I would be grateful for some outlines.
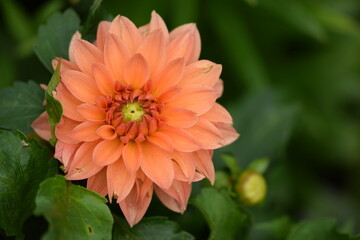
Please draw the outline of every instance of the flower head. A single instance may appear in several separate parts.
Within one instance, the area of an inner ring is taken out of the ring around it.
[[[110,201],[115,198],[130,225],[134,225],[143,217],[150,202],[154,191],[162,202],[173,211],[180,212],[185,211],[191,188],[191,183],[206,178],[214,183],[214,167],[211,159],[213,150],[233,142],[239,135],[232,127],[232,118],[222,106],[214,101],[222,95],[222,82],[219,78],[222,66],[206,60],[199,60],[200,50],[200,38],[198,30],[194,24],[183,25],[169,32],[161,17],[153,11],[150,23],[138,28],[126,17],[118,16],[111,22],[104,21],[99,24],[96,42],[92,43],[82,39],[80,33],[75,33],[69,47],[69,61],[61,59],[61,81],[56,89],[55,98],[61,102],[64,115],[54,131],[57,138],[55,157],[61,161],[65,168],[67,179],[72,180],[88,179],[87,187],[103,195],[108,195]],[[35,130],[41,137],[50,138],[45,113],[32,124]],[[57,66],[59,59],[54,59],[53,68]]]

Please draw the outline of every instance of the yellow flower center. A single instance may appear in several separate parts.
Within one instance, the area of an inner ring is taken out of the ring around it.
[[[136,102],[132,103],[127,103],[122,109],[123,122],[141,121],[142,119],[142,117],[145,113],[144,109],[142,107],[139,103]]]

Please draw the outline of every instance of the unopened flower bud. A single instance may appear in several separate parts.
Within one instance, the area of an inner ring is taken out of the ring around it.
[[[267,187],[266,182],[263,176],[255,171],[251,170],[246,170],[240,177],[237,184],[236,185],[236,190],[240,197],[243,202],[248,205],[255,205],[259,203],[264,199],[266,195]]]

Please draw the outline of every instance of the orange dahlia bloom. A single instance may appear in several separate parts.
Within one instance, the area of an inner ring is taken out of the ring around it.
[[[57,139],[55,156],[64,166],[67,179],[72,180],[88,179],[87,188],[109,197],[110,202],[114,196],[131,227],[141,220],[149,205],[154,191],[165,206],[176,212],[184,212],[190,195],[192,182],[201,180],[205,177],[214,183],[214,169],[212,161],[212,150],[228,144],[237,139],[238,134],[232,126],[232,118],[222,106],[215,102],[222,94],[222,82],[219,78],[222,66],[206,60],[199,60],[200,50],[200,36],[195,24],[182,25],[169,33],[163,19],[153,11],[150,23],[138,28],[126,17],[118,16],[111,22],[103,21],[99,24],[96,42],[92,43],[82,39],[80,33],[75,33],[70,43],[69,52],[69,61],[61,59],[61,81],[56,89],[55,98],[62,103],[63,116],[55,131]],[[45,139],[49,139],[50,135],[47,114],[43,113],[33,124],[35,131]],[[59,59],[54,59],[53,68],[57,66]]]

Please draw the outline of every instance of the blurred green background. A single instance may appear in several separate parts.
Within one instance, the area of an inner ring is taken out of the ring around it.
[[[149,22],[151,10],[156,10],[164,19],[170,30],[183,23],[196,22],[202,38],[202,50],[201,57],[223,65],[222,77],[225,87],[224,95],[218,100],[229,109],[234,118],[234,126],[242,135],[232,146],[216,151],[214,159],[217,171],[225,169],[225,165],[221,159],[221,152],[231,152],[244,169],[254,159],[265,157],[270,159],[270,166],[265,176],[268,183],[268,195],[266,201],[259,206],[249,208],[255,224],[287,215],[293,222],[321,217],[335,217],[343,231],[360,233],[360,0],[239,0],[235,1],[227,0],[159,0],[155,1],[141,0],[126,1],[116,0],[103,0],[103,11],[114,15],[120,14],[128,17],[139,26]],[[33,53],[33,47],[37,42],[37,30],[53,12],[73,7],[84,21],[93,0],[52,0],[40,1],[0,0],[0,88],[10,86],[15,81],[25,81],[32,80],[39,83],[47,83],[51,75]],[[148,215],[167,215],[179,221],[182,227],[198,237],[207,230],[203,220],[191,205],[184,215],[171,214],[162,206],[158,211],[156,199]],[[253,230],[249,238],[260,239],[261,233]],[[199,218],[198,224],[186,224],[189,218]],[[198,183],[193,194],[198,192]]]

